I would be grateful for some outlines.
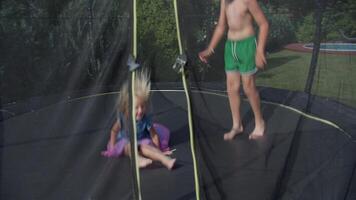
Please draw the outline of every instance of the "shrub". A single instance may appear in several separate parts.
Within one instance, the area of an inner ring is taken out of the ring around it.
[[[288,13],[288,11],[283,11],[283,13],[275,12],[271,9],[269,9],[265,6],[261,6],[269,22],[270,26],[269,31],[269,35],[267,43],[267,50],[272,51],[280,48],[286,44],[295,41],[295,27],[292,22]]]

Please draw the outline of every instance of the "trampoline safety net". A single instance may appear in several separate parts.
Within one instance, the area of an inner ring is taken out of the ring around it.
[[[323,0],[303,1],[281,0],[82,0],[35,0],[27,1],[1,0],[0,8],[0,200],[23,199],[68,199],[99,200],[122,199],[183,200],[194,199],[215,200],[236,199],[251,200],[356,200],[356,2],[352,0]],[[248,51],[243,45],[250,38],[252,42],[252,66],[255,70],[256,49],[265,41],[266,66],[251,74],[244,74],[240,67],[246,65],[243,60]],[[234,38],[234,23],[244,27],[239,20],[249,25],[249,37]],[[264,22],[268,23],[268,37],[263,41]],[[238,68],[231,71],[228,64],[231,57]]]

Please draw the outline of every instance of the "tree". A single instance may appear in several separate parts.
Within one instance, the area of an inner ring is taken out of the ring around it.
[[[138,56],[140,61],[152,69],[152,78],[159,80],[171,80],[175,75],[174,71],[170,70],[178,54],[178,44],[175,19],[174,14],[174,10],[172,1],[158,0],[153,1],[151,0],[140,0],[137,6],[138,51]],[[156,71],[160,73],[155,73]]]

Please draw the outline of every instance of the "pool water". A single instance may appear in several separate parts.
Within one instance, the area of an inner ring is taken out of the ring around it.
[[[320,50],[329,51],[333,51],[350,52],[356,52],[356,44],[350,43],[321,43],[320,46]],[[313,49],[313,44],[306,44],[305,43],[304,48]]]

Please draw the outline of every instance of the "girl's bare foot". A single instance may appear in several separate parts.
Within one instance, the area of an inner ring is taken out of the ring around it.
[[[152,160],[147,158],[141,157],[141,155],[138,159],[138,162],[139,168],[144,168],[151,164],[152,164]]]
[[[254,130],[253,131],[249,136],[249,139],[257,139],[263,137],[265,130],[265,125],[264,120],[263,122],[258,124],[259,125],[256,125]]]
[[[167,150],[169,151],[164,151],[163,154],[169,156],[173,154],[173,151],[171,150]]]
[[[243,128],[244,127],[240,126],[237,128],[233,128],[228,132],[224,134],[224,140],[231,140],[237,135],[242,133],[243,132]]]
[[[168,159],[167,161],[163,163],[167,168],[167,169],[172,170],[173,166],[174,167],[176,160],[177,159]]]

